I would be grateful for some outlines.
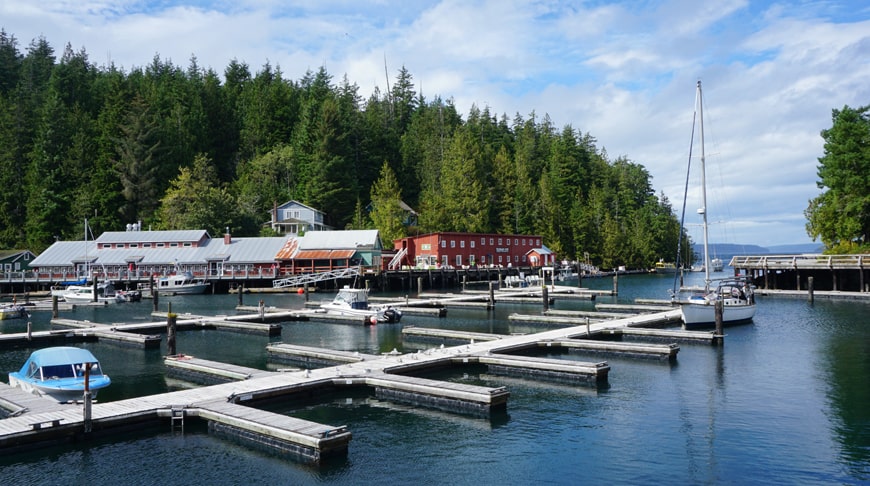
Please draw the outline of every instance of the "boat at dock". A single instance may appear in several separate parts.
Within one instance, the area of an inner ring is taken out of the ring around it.
[[[63,298],[65,302],[75,303],[98,302],[111,303],[118,302],[118,297],[116,291],[112,282],[107,281],[97,283],[96,290],[93,285],[71,285],[56,294],[54,289],[51,295],[57,295]]]
[[[373,324],[378,323],[395,323],[400,321],[402,315],[401,311],[390,306],[370,306],[368,302],[368,289],[358,289],[344,286],[338,293],[332,302],[321,304],[321,308],[327,312],[334,315],[351,316],[358,316],[366,318]]]
[[[670,262],[665,262],[661,260],[657,262],[656,261],[654,269],[655,273],[662,274],[672,274],[677,272],[677,268],[675,264]]]
[[[161,295],[179,295],[202,294],[209,288],[210,284],[204,278],[196,278],[191,272],[182,272],[157,279],[154,289]],[[143,294],[148,295],[151,290],[150,283],[140,283],[138,289]]]
[[[84,392],[89,391],[94,399],[99,390],[110,385],[111,379],[103,373],[99,362],[89,350],[73,347],[51,347],[34,351],[18,372],[9,372],[9,384],[36,395],[49,397],[63,403],[82,399]]]
[[[700,149],[701,205],[697,212],[702,216],[704,272],[704,287],[700,292],[695,292],[687,299],[679,299],[682,319],[686,329],[712,326],[716,324],[716,304],[721,301],[722,307],[721,325],[744,323],[751,321],[756,310],[753,288],[748,281],[738,277],[718,280],[714,289],[710,274],[712,264],[709,251],[705,172],[705,158],[702,91],[700,81],[697,82],[696,103],[698,114]],[[677,289],[673,288],[672,295],[677,299]]]
[[[14,303],[6,303],[0,304],[0,320],[6,320],[10,319],[23,318],[27,317],[28,313],[26,308],[22,305],[12,302]]]

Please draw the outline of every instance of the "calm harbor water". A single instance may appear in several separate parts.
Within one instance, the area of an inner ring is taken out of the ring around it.
[[[0,484],[213,484],[513,484],[650,483],[859,484],[870,480],[870,303],[850,302],[761,297],[754,324],[728,328],[723,348],[683,343],[675,363],[581,354],[553,355],[558,358],[610,362],[609,387],[600,389],[489,375],[484,369],[458,369],[439,378],[487,386],[508,386],[511,392],[506,413],[486,420],[385,402],[363,393],[342,394],[316,403],[286,402],[270,410],[328,424],[347,425],[353,434],[347,457],[314,467],[208,435],[202,426],[189,426],[183,435],[161,427],[101,440],[0,457]],[[423,345],[402,342],[402,324],[499,333],[537,332],[543,328],[508,323],[509,313],[540,313],[540,306],[504,305],[491,314],[480,310],[449,309],[447,319],[406,316],[401,324],[369,327],[321,323],[285,323],[282,336],[271,340],[368,353],[414,351]],[[114,382],[99,394],[102,402],[158,393],[192,385],[165,379],[162,357],[166,349],[144,351],[102,343],[87,343]],[[287,365],[270,363],[264,349],[270,338],[213,331],[185,331],[178,334],[178,352],[251,367],[275,369]],[[64,313],[64,317],[105,322],[128,322],[150,319],[151,301]],[[629,303],[636,297],[667,298],[670,277],[632,276],[619,278],[620,296],[599,301]],[[160,298],[163,310],[169,301],[177,313],[235,314],[236,295]],[[31,350],[0,350],[2,381],[25,360]],[[245,295],[247,305],[263,298],[268,305],[301,308],[300,295]],[[556,309],[591,309],[595,303],[557,301]],[[585,287],[611,288],[612,279],[584,279]],[[21,332],[21,321],[1,321],[0,332]],[[34,329],[48,329],[48,314],[33,316]]]

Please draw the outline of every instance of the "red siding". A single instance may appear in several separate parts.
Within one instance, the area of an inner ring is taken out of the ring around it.
[[[396,248],[407,247],[408,254],[402,264],[414,266],[434,260],[436,265],[467,266],[473,263],[480,265],[525,266],[530,264],[526,256],[530,250],[541,248],[543,243],[541,237],[536,235],[512,235],[442,232],[406,238],[394,241]]]

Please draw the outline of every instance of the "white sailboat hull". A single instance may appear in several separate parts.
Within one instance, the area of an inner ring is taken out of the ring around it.
[[[713,301],[701,300],[693,301],[681,302],[681,312],[685,328],[690,328],[711,327],[715,325],[715,306]],[[730,303],[726,300],[723,306],[723,325],[731,325],[749,322],[753,319],[756,309],[756,305],[738,301]]]

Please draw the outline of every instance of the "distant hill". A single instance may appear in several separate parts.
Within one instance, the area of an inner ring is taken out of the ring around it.
[[[756,245],[743,245],[735,244],[715,243],[709,245],[711,255],[717,255],[721,258],[726,256],[741,255],[752,255],[775,254],[782,255],[812,253],[820,253],[825,249],[823,245],[817,243],[786,245],[778,245],[767,247],[763,247]],[[696,255],[703,253],[703,245],[697,243],[693,245],[693,250]]]

